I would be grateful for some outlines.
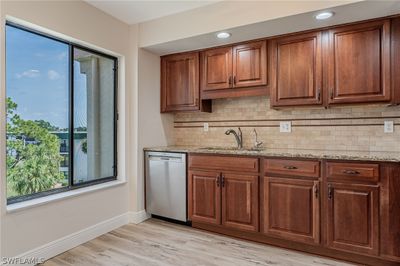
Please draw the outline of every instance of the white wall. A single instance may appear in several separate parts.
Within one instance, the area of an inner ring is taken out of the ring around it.
[[[139,47],[148,47],[162,43],[170,42],[175,40],[182,39],[218,31],[242,26],[274,19],[328,8],[361,1],[357,0],[319,1],[308,1],[296,0],[294,1],[223,1],[188,11],[164,17],[146,22],[140,24],[140,41]]]
[[[1,214],[1,256],[15,256],[83,229],[128,212],[130,208],[129,199],[129,188],[133,183],[135,176],[131,168],[125,167],[125,163],[130,166],[135,162],[137,153],[134,148],[136,137],[132,131],[138,123],[132,115],[137,109],[134,98],[137,88],[131,80],[134,75],[133,61],[137,60],[131,48],[131,42],[136,42],[137,38],[131,30],[129,26],[119,21],[81,1],[0,1],[1,19],[1,25],[0,46],[1,50],[0,79],[1,83],[0,98],[0,154],[1,200],[0,204]],[[5,75],[4,24],[7,15],[41,27],[47,31],[60,33],[62,38],[70,38],[82,41],[83,44],[90,44],[120,56],[120,74],[119,105],[120,117],[119,126],[119,174],[129,180],[126,184],[54,202],[13,213],[6,213],[5,143]]]
[[[137,167],[138,171],[138,176],[136,185],[138,193],[136,194],[137,200],[137,204],[136,209],[140,210],[144,208],[144,196],[141,191],[144,191],[144,180],[143,175],[144,163],[143,156],[144,158],[143,148],[148,147],[173,145],[173,136],[171,135],[173,132],[173,114],[160,114],[160,57],[142,49],[139,49],[138,76],[139,85],[138,83],[139,114],[138,141],[139,145],[138,150],[138,163]]]

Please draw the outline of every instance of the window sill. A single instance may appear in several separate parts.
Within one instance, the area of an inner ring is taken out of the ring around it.
[[[69,198],[88,193],[100,190],[125,184],[127,182],[120,180],[112,181],[95,185],[90,186],[77,189],[59,193],[43,197],[25,201],[21,202],[15,203],[8,205],[6,209],[7,213],[12,213],[39,206],[53,202]]]

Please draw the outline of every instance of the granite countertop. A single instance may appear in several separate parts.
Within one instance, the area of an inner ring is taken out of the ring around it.
[[[380,152],[348,151],[335,150],[333,151],[313,150],[309,149],[308,150],[296,149],[270,149],[252,150],[246,149],[238,150],[234,148],[226,147],[202,147],[180,146],[165,146],[163,147],[152,147],[143,149],[146,151],[171,152],[196,153],[230,155],[235,155],[276,157],[301,158],[327,159],[346,160],[360,160],[369,161],[392,162],[400,162],[400,150],[398,153],[394,152]]]

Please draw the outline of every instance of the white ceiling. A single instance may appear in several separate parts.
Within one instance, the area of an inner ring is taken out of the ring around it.
[[[393,1],[384,0],[380,1],[364,1],[346,5],[326,9],[336,13],[333,17],[325,21],[317,21],[314,17],[318,11],[294,15],[239,27],[227,29],[220,29],[232,33],[231,38],[224,40],[218,40],[215,32],[177,40],[150,46],[142,47],[151,52],[161,55],[200,49],[221,45],[233,43],[283,34],[324,27],[352,22],[393,15],[400,14],[400,0]]]
[[[222,0],[209,0],[205,1],[201,0],[191,0],[169,1],[168,0],[160,1],[146,0],[148,1],[126,0],[84,0],[99,9],[128,24],[134,24],[182,12],[208,5],[221,1]]]

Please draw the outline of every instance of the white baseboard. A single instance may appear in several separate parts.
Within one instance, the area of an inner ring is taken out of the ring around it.
[[[129,223],[133,223],[137,224],[142,222],[149,218],[145,210],[137,212],[128,212],[84,229],[36,248],[22,254],[14,258],[21,259],[38,258],[46,260],[58,255],[66,251],[91,240],[97,237],[109,232],[113,230]],[[11,264],[6,263],[2,265],[35,265],[30,263],[18,264],[14,262]]]
[[[150,215],[144,210],[142,210],[138,212],[130,212],[130,223],[138,224],[150,218]]]

